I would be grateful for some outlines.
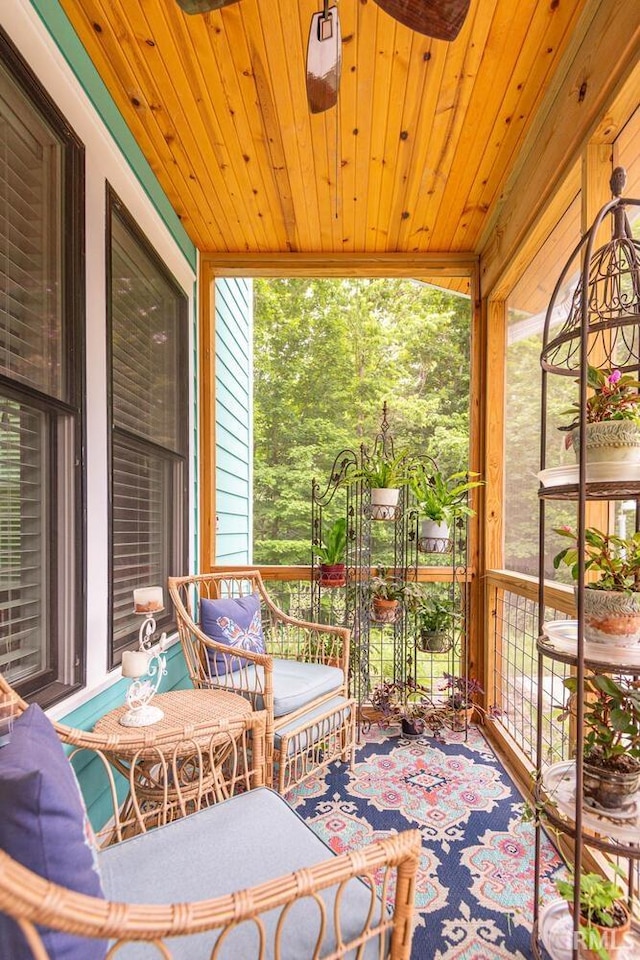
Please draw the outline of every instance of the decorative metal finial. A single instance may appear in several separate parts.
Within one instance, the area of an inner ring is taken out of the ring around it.
[[[611,192],[614,197],[620,197],[622,194],[626,185],[627,177],[626,171],[624,167],[616,167],[613,171],[610,181],[610,186]]]

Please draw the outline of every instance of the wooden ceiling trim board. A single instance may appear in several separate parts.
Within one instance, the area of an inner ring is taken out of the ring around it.
[[[408,198],[407,202],[412,204],[411,217],[401,222],[397,237],[397,248],[417,252],[419,248],[420,234],[426,234],[424,247],[429,250],[432,225],[421,218],[419,202],[424,183],[430,172],[429,162],[431,149],[433,144],[433,130],[440,91],[445,73],[447,60],[447,46],[441,42],[431,41],[427,51],[429,55],[425,63],[425,92],[420,115],[414,137],[415,141],[411,166],[409,170],[406,191]]]
[[[569,45],[561,67],[551,82],[548,94],[529,131],[525,143],[507,180],[498,205],[486,222],[478,248],[482,253],[483,290],[488,290],[495,284],[504,265],[516,251],[524,236],[551,197],[566,169],[572,165],[605,109],[605,105],[628,77],[640,58],[640,22],[635,5],[618,0],[594,2],[587,5]],[[491,243],[491,237],[499,237],[499,246]],[[516,196],[518,204],[510,202]]]
[[[153,78],[155,103],[159,103],[162,95],[163,109],[158,114],[168,121],[169,135],[185,156],[184,171],[191,170],[187,175],[190,190],[195,200],[194,185],[201,191],[199,235],[204,239],[213,216],[210,198],[218,193],[218,185],[211,176],[214,166],[215,155],[211,149],[209,135],[203,123],[200,110],[195,109],[195,90],[192,84],[186,77],[184,59],[174,41],[177,32],[169,33],[162,7],[157,8],[153,23],[149,23],[137,4],[133,2],[127,2],[126,11],[131,29],[131,46],[137,45],[137,56],[144,65],[146,75]],[[237,218],[237,209],[232,205],[230,211],[231,216],[230,223]],[[193,171],[198,170],[197,178]]]
[[[392,253],[283,253],[279,252],[263,253],[232,253],[204,252],[201,256],[203,262],[209,264],[214,276],[267,277],[303,277],[307,276],[342,277],[404,277],[428,280],[440,277],[467,278],[477,269],[478,259],[473,253],[400,254]]]
[[[263,220],[265,200],[270,212],[269,223],[273,228],[275,235],[265,226],[264,231],[284,249],[287,239],[280,215],[280,202],[270,168],[271,162],[266,143],[254,138],[253,131],[262,128],[250,55],[240,8],[232,6],[218,12],[223,21],[220,28],[212,13],[205,16],[183,16],[194,41],[203,22],[206,27],[206,44],[212,60],[218,67],[224,107],[220,110],[218,97],[221,91],[213,90],[213,107],[221,121],[225,119],[225,127],[230,122],[229,143],[231,163],[237,166],[240,178],[249,184],[248,190],[257,189],[263,200],[262,209],[256,208],[256,220]],[[251,249],[245,242],[244,249]]]
[[[196,204],[192,201],[190,191],[185,190],[184,178],[160,128],[149,106],[144,106],[146,98],[137,77],[133,75],[113,26],[113,10],[101,4],[85,0],[83,10],[79,12],[74,8],[65,7],[73,26],[108,88],[118,108],[124,117],[181,221],[194,243],[198,244],[192,214]],[[211,245],[223,242],[222,225],[215,223],[209,232],[208,241]],[[138,101],[139,107],[132,106],[132,97]]]
[[[481,174],[480,170],[486,150],[497,150],[510,125],[504,123],[507,115],[505,100],[510,84],[515,88],[514,72],[524,46],[531,41],[531,31],[535,25],[534,8],[529,8],[530,20],[523,5],[514,4],[511,8],[496,7],[469,105],[469,119],[461,131],[449,177],[456,188],[449,191],[445,206],[440,207],[438,212],[442,217],[439,233],[439,243],[451,244],[464,219],[470,215],[470,195]],[[541,31],[544,24],[539,20]],[[491,89],[493,96],[488,96]]]
[[[305,67],[300,45],[294,41],[299,38],[300,16],[297,4],[292,6],[290,1],[277,4],[270,15],[258,18],[254,5],[246,4],[242,12],[251,37],[260,36],[259,61],[263,68],[258,89],[263,116],[265,143],[271,159],[271,171],[280,204],[280,214],[284,222],[288,249],[295,250],[306,247],[313,234],[308,214],[316,205],[303,202],[305,193],[304,158],[310,155],[310,136],[304,86]],[[298,106],[304,94],[305,110]],[[287,31],[290,36],[290,44],[284,45]],[[280,29],[274,29],[274,17],[280,25]],[[312,177],[308,177],[308,183],[313,183]]]
[[[413,198],[410,188],[411,180],[419,149],[419,130],[431,120],[425,108],[428,101],[427,78],[431,76],[428,69],[431,43],[430,39],[415,32],[412,39],[412,50],[410,56],[410,67],[407,84],[407,93],[402,110],[399,156],[399,162],[395,171],[394,186],[389,223],[388,246],[391,250],[399,248],[399,238],[403,223],[414,216],[412,204]]]
[[[461,101],[461,92],[463,81],[459,82],[457,78],[465,76],[468,46],[473,43],[479,29],[487,32],[490,19],[485,12],[478,27],[478,7],[472,7],[472,11],[456,41],[452,43],[434,42],[434,49],[440,48],[444,57],[444,63],[433,111],[432,121],[428,135],[422,134],[427,143],[426,162],[416,170],[416,179],[412,187],[413,202],[415,206],[415,223],[407,221],[409,233],[400,232],[400,240],[410,248],[423,252],[432,249],[439,249],[438,229],[433,216],[433,211],[438,208],[441,198],[449,189],[445,160],[452,148],[457,133],[453,129],[464,105]],[[452,184],[450,189],[457,189],[457,185]]]
[[[372,119],[372,110],[377,42],[377,24],[380,10],[373,3],[365,4],[357,4],[356,38],[357,48],[358,68],[354,78],[356,90],[356,109],[355,122],[352,130],[343,128],[343,136],[352,136],[355,144],[355,162],[354,221],[355,225],[354,246],[355,251],[362,251],[366,249],[368,231],[367,226],[367,201],[369,190],[373,124]]]
[[[367,203],[367,231],[364,250],[375,252],[386,250],[386,236],[378,219],[384,162],[384,153],[391,101],[388,94],[393,68],[393,53],[396,42],[396,26],[395,21],[392,30],[382,31],[380,27],[381,16],[378,21],[376,49],[377,53],[374,71],[374,85],[371,109],[371,128],[369,185]]]
[[[407,180],[411,157],[411,143],[408,132],[414,133],[420,112],[420,102],[418,97],[424,83],[425,63],[417,58],[424,47],[420,42],[424,37],[400,25],[396,31],[396,45],[394,51],[394,63],[389,94],[392,103],[402,104],[402,108],[389,112],[380,195],[380,205],[378,209],[378,219],[385,227],[385,250],[394,250],[399,227],[404,212],[411,217],[411,203],[407,193]]]
[[[340,153],[341,181],[338,201],[340,216],[338,223],[341,235],[339,249],[351,252],[355,250],[356,219],[356,205],[355,196],[358,187],[356,177],[357,139],[353,132],[357,124],[357,112],[359,77],[358,70],[358,50],[359,32],[357,26],[357,17],[361,4],[343,4],[340,8],[340,12],[343,40],[343,62],[341,87],[338,103],[338,113],[340,133]]]
[[[477,175],[465,203],[465,208],[470,211],[466,218],[466,228],[461,225],[448,237],[443,237],[443,241],[464,249],[472,237],[477,237],[488,211],[497,200],[504,178],[504,173],[514,160],[541,103],[548,83],[562,56],[579,16],[579,10],[561,5],[551,10],[542,5],[535,5],[535,16],[504,98],[501,112],[494,128],[488,136]],[[548,62],[546,75],[542,79],[534,65],[544,60]],[[541,33],[542,16],[551,14],[548,30]],[[536,35],[540,39],[536,48],[534,41]],[[548,53],[553,50],[553,57]]]
[[[436,175],[432,178],[424,199],[420,198],[420,220],[435,225],[430,237],[431,249],[443,249],[440,237],[441,231],[436,219],[437,213],[450,190],[459,190],[460,184],[449,181],[451,167],[455,158],[455,147],[466,124],[472,122],[469,116],[469,107],[482,58],[483,50],[491,27],[493,10],[487,5],[477,4],[467,32],[463,28],[457,40],[450,44],[447,59],[447,72],[442,91],[442,97],[436,109],[436,118],[434,130],[436,140],[440,145],[434,164]]]
[[[529,265],[536,257],[580,193],[581,185],[580,164],[578,161],[569,172],[545,208],[544,213],[532,226],[519,249],[501,275],[500,280],[493,288],[492,298],[507,300],[512,290],[526,273]]]
[[[640,109],[638,105],[640,86],[640,60],[638,60],[606,111],[604,115],[590,136],[591,142],[612,143],[626,125],[636,110]]]

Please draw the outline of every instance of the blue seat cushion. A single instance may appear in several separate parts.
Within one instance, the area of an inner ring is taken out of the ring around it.
[[[274,718],[282,717],[303,708],[318,698],[341,690],[344,682],[344,675],[342,669],[319,664],[273,658],[273,669]],[[235,680],[233,674],[228,674],[226,684],[221,677],[221,682],[230,689],[239,692],[239,684],[250,690],[264,687],[263,668],[250,666]],[[263,699],[259,697],[254,705],[256,709],[264,709]]]
[[[294,734],[287,746],[287,754],[290,755],[298,751],[302,751],[328,737],[339,727],[343,725],[351,710],[351,706],[344,696],[337,696],[313,708],[303,715],[280,727],[274,734],[274,740],[275,746],[279,751],[283,735]],[[317,722],[316,718],[326,716],[321,722]]]
[[[267,788],[259,788],[106,849],[99,854],[105,892],[110,900],[140,903],[186,902],[220,896],[278,878],[295,870],[331,859],[333,854],[278,794]],[[320,920],[318,905],[309,897],[297,899],[282,928],[282,960],[304,960],[313,956]],[[339,914],[345,940],[363,930],[372,901],[371,891],[358,879],[348,882]],[[221,953],[221,960],[235,960],[259,956],[256,925],[250,920],[232,931]],[[209,960],[217,931],[169,940],[174,960]],[[117,960],[156,960],[158,955],[149,945],[139,944],[124,946]],[[272,957],[278,910],[264,914],[267,948],[264,956]],[[321,894],[327,909],[327,927],[332,927],[334,892],[331,888]],[[329,929],[325,934],[321,957],[335,949],[335,938]],[[378,942],[372,941],[363,955],[369,960],[379,956]],[[381,903],[374,898],[374,915],[380,917]]]
[[[33,872],[55,883],[81,893],[97,897],[103,896],[91,829],[75,775],[52,724],[37,705],[33,704],[15,719],[9,741],[0,748],[0,848]],[[107,943],[49,930],[43,933],[43,941],[50,960],[104,960]],[[13,960],[31,960],[32,954],[16,924],[6,914],[0,914],[0,957]]]

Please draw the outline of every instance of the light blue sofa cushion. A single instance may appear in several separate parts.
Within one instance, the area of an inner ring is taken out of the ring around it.
[[[293,733],[303,727],[300,733],[292,737],[287,746],[287,754],[290,755],[299,750],[303,750],[329,736],[337,727],[342,725],[349,714],[351,708],[345,697],[339,696],[332,698],[285,725],[275,732],[274,738],[275,746],[279,749],[284,735]],[[331,715],[320,722],[313,722],[316,718],[325,714],[332,710]]]
[[[274,717],[282,717],[294,712],[324,695],[339,691],[344,681],[343,671],[339,668],[318,664],[279,659],[273,659],[273,669]],[[230,690],[237,689],[240,684],[250,689],[258,685],[263,689],[264,683],[262,667],[248,667],[242,674],[241,678],[237,680],[232,672],[225,677],[225,684]],[[254,709],[263,709],[263,699],[257,698]],[[255,678],[256,668],[258,672],[258,683]]]
[[[110,900],[140,903],[185,902],[219,896],[249,887],[332,858],[333,854],[278,794],[267,788],[260,788],[101,851],[100,862],[105,893]],[[311,897],[297,899],[284,925],[282,960],[307,960],[312,957],[321,913]],[[364,927],[371,904],[371,893],[362,881],[352,880],[343,894],[340,915],[344,939],[356,935]],[[256,925],[249,920],[232,932],[222,951],[221,960],[251,960],[259,955]],[[169,944],[174,960],[209,960],[217,936],[215,932],[173,939]],[[145,944],[132,944],[118,953],[118,960],[157,960],[158,954]],[[273,941],[280,911],[271,911],[263,916],[268,947],[265,956],[273,957]],[[322,894],[327,910],[327,927],[332,927],[334,891],[330,889]],[[364,956],[369,960],[378,957],[378,942],[371,942]],[[320,956],[332,952],[334,937],[328,933]],[[380,904],[376,898],[374,915],[379,918]]]

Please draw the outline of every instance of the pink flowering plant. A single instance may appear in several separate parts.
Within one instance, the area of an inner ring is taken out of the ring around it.
[[[587,585],[591,589],[606,590],[620,592],[640,592],[640,532],[626,538],[606,534],[594,527],[590,527],[585,530],[584,554],[585,558],[585,570],[591,570],[600,574],[600,579]],[[577,533],[569,525],[555,528],[556,533],[571,540],[573,545],[564,549],[554,557],[553,565],[556,570],[563,564],[569,566],[574,580],[578,580],[579,564],[579,556],[577,546]]]
[[[628,374],[623,374],[617,369],[599,369],[589,365],[587,383],[593,392],[586,400],[586,423],[592,423],[615,420],[632,420],[640,424],[640,382]],[[567,415],[573,414],[573,420],[568,425],[559,427],[561,431],[571,432],[580,425],[580,403],[574,403]],[[566,442],[567,447],[571,445],[570,435]]]

